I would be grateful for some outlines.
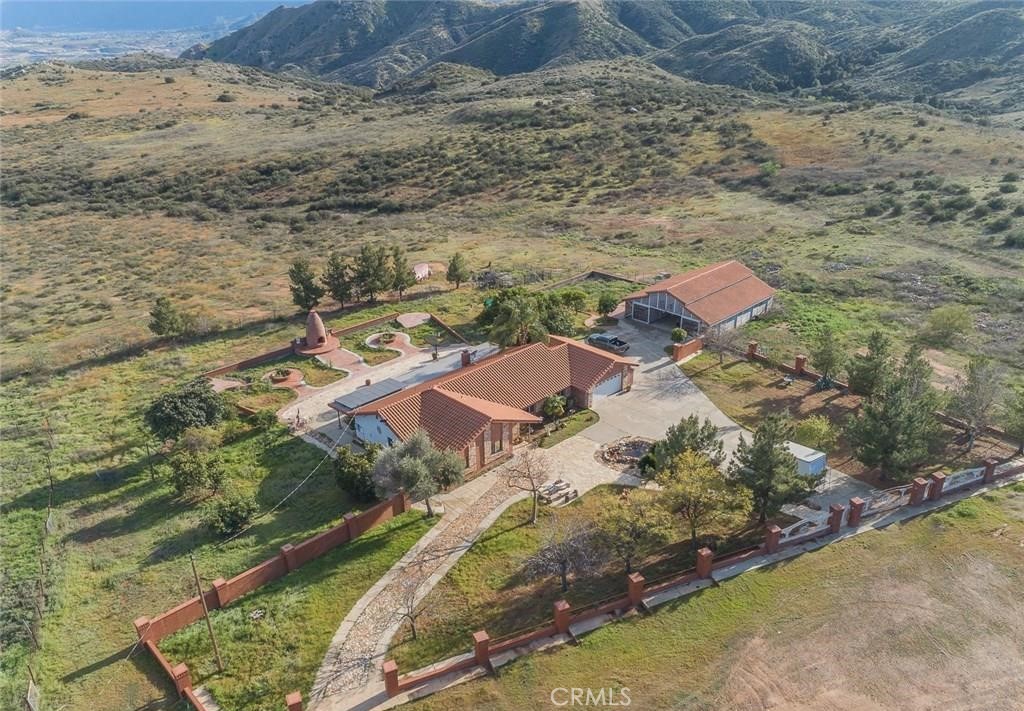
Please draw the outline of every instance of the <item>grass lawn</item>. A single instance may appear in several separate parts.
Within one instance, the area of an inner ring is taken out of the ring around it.
[[[226,377],[235,378],[251,382],[258,381],[268,374],[279,368],[293,368],[302,371],[306,383],[317,388],[330,384],[346,377],[346,372],[333,369],[325,365],[313,357],[297,355],[291,355],[239,371],[229,373]]]
[[[198,622],[161,641],[160,648],[172,663],[186,662],[192,671],[194,684],[205,684],[224,709],[280,711],[286,693],[300,689],[306,699],[335,630],[356,601],[437,521],[425,518],[421,512],[415,511],[401,515],[284,577],[213,613],[211,617],[226,671],[218,674],[205,623]]]
[[[599,575],[575,580],[566,594],[554,578],[530,579],[522,573],[522,562],[541,546],[545,520],[552,515],[554,509],[542,506],[537,527],[528,524],[532,502],[524,500],[508,508],[456,564],[426,599],[427,612],[417,621],[417,639],[413,640],[407,626],[396,635],[390,653],[403,671],[409,671],[469,649],[471,633],[484,628],[494,638],[531,627],[551,618],[553,602],[564,597],[575,607],[625,593],[627,588],[624,564],[612,556]],[[651,580],[688,569],[695,561],[688,535],[680,528],[674,542],[634,563],[634,567]],[[760,541],[759,529],[749,527],[729,537],[728,523],[706,531],[701,541],[724,553]],[[617,497],[622,488],[608,485],[595,488],[570,505],[570,509],[581,510],[593,521]]]
[[[381,325],[372,328],[344,335],[340,339],[340,346],[359,355],[369,366],[374,366],[396,358],[401,354],[397,351],[386,348],[377,348],[366,345],[365,341],[370,335],[383,331],[387,326]]]
[[[1024,561],[1024,486],[1017,485],[881,531],[866,534],[735,579],[657,608],[653,614],[606,626],[583,638],[578,646],[526,656],[501,669],[500,675],[449,689],[412,705],[416,709],[488,708],[500,711],[550,707],[553,687],[628,688],[633,708],[647,709],[874,708],[926,709],[938,707],[1011,708],[1024,696],[1024,661],[1019,650],[1024,628],[1019,599]]]
[[[539,448],[549,448],[577,434],[583,430],[599,421],[599,417],[597,413],[587,408],[571,414],[559,422],[560,428],[545,435],[539,441]]]
[[[739,424],[752,430],[769,413],[787,413],[797,420],[813,415],[826,415],[840,433],[847,420],[859,409],[860,397],[853,395],[842,395],[836,390],[817,392],[810,381],[799,379],[787,386],[782,372],[765,365],[727,357],[721,366],[717,354],[703,353],[679,366],[719,408]],[[988,457],[1004,458],[1013,454],[1013,448],[1000,440],[980,435],[971,453],[966,451],[961,432],[947,428],[944,438],[945,446],[920,467],[917,473],[922,476],[939,471],[950,472],[976,465]],[[855,459],[849,442],[841,433],[835,448],[829,453],[830,465],[852,476],[877,486],[893,486],[892,481],[880,481],[878,472],[868,468]]]
[[[258,410],[268,409],[275,411],[286,405],[296,398],[295,392],[287,388],[273,388],[266,384],[261,382],[246,388],[226,391],[225,398],[228,402],[232,402],[247,408]]]

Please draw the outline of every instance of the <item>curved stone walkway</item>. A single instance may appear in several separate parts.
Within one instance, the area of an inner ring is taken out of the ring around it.
[[[442,518],[350,611],[335,635],[315,680],[312,692],[313,709],[332,709],[331,699],[348,695],[380,680],[380,668],[391,640],[402,623],[396,611],[404,593],[411,584],[418,587],[418,599],[424,597],[480,535],[509,505],[525,497],[524,492],[506,487],[501,476],[505,463],[439,499],[445,509]]]

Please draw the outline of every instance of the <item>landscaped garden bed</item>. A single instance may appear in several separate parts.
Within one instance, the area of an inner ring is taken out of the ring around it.
[[[309,385],[315,387],[321,387],[332,383],[344,378],[347,374],[343,371],[333,369],[325,365],[313,357],[292,355],[228,374],[223,377],[236,379],[252,383],[257,382],[270,373],[273,380],[273,374],[280,370],[295,369],[301,371],[304,381]]]
[[[570,414],[554,423],[546,425],[547,432],[541,435],[538,441],[539,448],[549,448],[575,435],[599,421],[599,415],[592,410],[584,409]]]

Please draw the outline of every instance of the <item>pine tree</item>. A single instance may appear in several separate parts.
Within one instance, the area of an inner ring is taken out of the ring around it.
[[[391,258],[392,288],[399,293],[399,300],[401,300],[406,289],[416,284],[416,276],[409,264],[404,251],[397,245],[392,248]]]
[[[365,298],[372,303],[376,301],[378,295],[392,288],[394,280],[392,274],[388,250],[383,245],[377,246],[363,245],[355,260],[352,279],[354,287],[360,296]]]
[[[851,391],[857,394],[869,397],[874,394],[891,372],[892,366],[891,341],[882,331],[875,330],[868,337],[867,354],[855,354],[848,366],[849,384]]]
[[[177,309],[169,297],[161,296],[155,302],[150,314],[149,328],[155,335],[175,337],[181,335],[188,330],[189,319]]]
[[[778,415],[768,415],[754,432],[752,441],[748,443],[742,435],[730,466],[730,475],[751,491],[754,509],[759,515],[759,522],[764,523],[768,516],[778,513],[783,504],[800,502],[814,490],[810,480],[798,475],[796,460],[787,448],[786,442],[790,437],[791,425],[785,417]]]
[[[456,252],[451,258],[448,265],[446,276],[446,280],[450,283],[454,283],[457,290],[463,282],[468,281],[471,275],[467,264],[461,253]]]
[[[968,364],[966,374],[957,377],[951,404],[952,413],[964,421],[968,427],[968,451],[972,450],[978,433],[994,421],[995,408],[1002,390],[1002,375],[996,365],[988,358],[972,358]]]
[[[328,293],[343,307],[352,297],[353,287],[349,266],[346,260],[338,253],[331,253],[321,280]]]
[[[940,427],[933,414],[938,405],[938,397],[930,383],[932,368],[923,357],[920,346],[914,346],[904,357],[896,373],[884,379],[882,384],[865,403],[860,414],[847,424],[846,433],[860,462],[870,467],[879,467],[883,476],[901,480],[906,478],[927,456]]]
[[[819,370],[823,382],[830,383],[838,375],[844,364],[845,354],[832,329],[827,327],[821,333],[816,344],[811,353],[811,364]]]
[[[296,259],[289,270],[290,286],[293,302],[305,312],[317,307],[326,290],[317,282],[316,276],[308,261],[301,259]]]

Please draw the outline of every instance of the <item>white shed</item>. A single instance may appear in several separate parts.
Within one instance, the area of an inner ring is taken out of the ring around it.
[[[798,471],[799,475],[817,477],[823,475],[827,468],[827,458],[825,453],[790,441],[787,446],[791,454],[797,459]]]

